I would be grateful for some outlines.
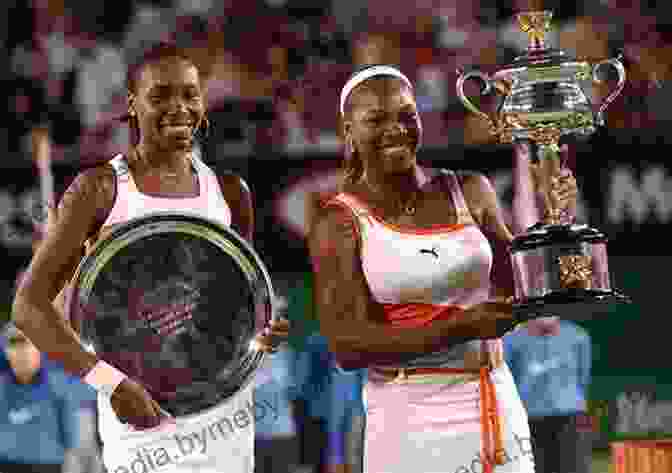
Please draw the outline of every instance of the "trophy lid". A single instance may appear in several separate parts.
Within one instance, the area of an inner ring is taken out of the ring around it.
[[[511,246],[512,253],[553,245],[559,245],[583,243],[597,244],[607,242],[607,236],[599,230],[583,225],[549,225],[540,223],[531,227],[526,233],[515,238]]]
[[[547,10],[543,11],[533,11],[521,13],[516,15],[518,22],[521,31],[528,34],[529,40],[527,51],[524,55],[519,56],[507,67],[511,69],[555,66],[571,62],[575,62],[578,60],[564,51],[556,48],[550,48],[545,41],[545,33],[551,29],[551,22],[553,15],[552,11]]]

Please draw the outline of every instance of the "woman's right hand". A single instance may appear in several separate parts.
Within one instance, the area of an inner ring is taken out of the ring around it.
[[[500,298],[478,304],[466,310],[464,314],[472,324],[479,339],[487,339],[500,338],[515,328],[518,323],[513,312],[513,298]]]
[[[139,429],[148,429],[156,427],[161,423],[163,415],[160,407],[143,386],[129,378],[125,378],[119,386],[114,391],[111,398],[111,405],[117,416],[121,422],[131,425]]]

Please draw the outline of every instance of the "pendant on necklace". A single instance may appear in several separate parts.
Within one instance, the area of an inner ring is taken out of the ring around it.
[[[417,199],[416,195],[413,195],[411,199],[404,205],[403,210],[404,214],[411,216],[415,214],[416,212],[416,199]]]

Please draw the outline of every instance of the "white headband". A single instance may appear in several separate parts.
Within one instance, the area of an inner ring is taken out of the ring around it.
[[[375,66],[361,71],[353,76],[345,85],[342,90],[340,98],[340,112],[343,117],[345,110],[345,104],[349,96],[353,89],[363,82],[375,76],[379,76],[383,75],[388,76],[392,76],[400,79],[406,83],[410,89],[414,89],[409,79],[400,71],[394,67],[386,66]]]

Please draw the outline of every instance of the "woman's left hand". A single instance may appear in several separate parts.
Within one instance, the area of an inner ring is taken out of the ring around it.
[[[256,339],[260,346],[261,350],[267,353],[272,353],[276,351],[280,344],[281,344],[287,340],[289,332],[289,321],[283,318],[271,319],[270,327],[266,328],[263,333],[257,336]]]

